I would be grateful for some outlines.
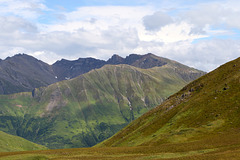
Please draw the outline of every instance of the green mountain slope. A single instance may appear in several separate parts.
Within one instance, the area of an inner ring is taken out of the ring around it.
[[[44,145],[50,148],[61,148],[84,147],[92,146],[110,137],[133,120],[163,101],[167,97],[177,91],[192,80],[204,74],[204,73],[185,66],[176,68],[176,66],[169,64],[161,67],[157,67],[149,69],[141,69],[126,65],[119,65],[115,66],[107,65],[99,69],[93,70],[88,73],[73,79],[56,83],[46,87],[35,89],[32,93],[28,92],[9,95],[4,95],[0,96],[0,130],[23,137],[34,142]]]
[[[174,144],[185,145],[185,148],[190,148],[194,146],[209,148],[216,146],[220,147],[227,146],[238,146],[240,143],[239,139],[240,133],[239,131],[240,125],[240,58],[239,58],[222,66],[210,73],[194,81],[182,89],[182,90],[168,98],[164,103],[143,115],[138,119],[134,121],[121,131],[109,139],[100,144],[99,146],[158,146],[162,144]]]
[[[0,152],[19,151],[37,150],[46,150],[47,148],[43,146],[39,145],[24,139],[20,137],[11,135],[0,131]]]

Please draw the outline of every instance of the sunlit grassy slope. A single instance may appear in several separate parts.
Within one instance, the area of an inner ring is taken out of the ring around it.
[[[145,114],[130,124],[111,138],[98,145],[100,146],[158,146],[164,144],[170,144],[187,143],[185,147],[187,148],[195,143],[200,146],[210,147],[230,145],[235,147],[240,145],[239,141],[240,133],[240,58],[239,58],[222,66],[210,73],[194,81],[182,89],[182,90],[168,98],[164,103]]]
[[[100,147],[73,149],[50,150],[42,151],[15,152],[0,153],[0,159],[3,160],[164,160],[162,159],[169,160],[240,160],[240,139],[238,134],[225,135],[223,134],[216,138],[215,136],[210,137],[201,143],[197,142],[173,143],[169,143],[163,144],[156,146],[149,146],[127,147]],[[218,141],[220,137],[223,141]]]
[[[141,69],[126,65],[119,65],[115,66],[107,65],[100,69],[93,70],[76,78],[56,83],[46,87],[35,89],[32,93],[28,92],[9,95],[4,95],[0,96],[0,130],[23,137],[29,140],[46,146],[50,148],[58,148],[87,147],[92,146],[108,138],[128,124],[128,123],[137,118],[160,103],[170,95],[181,89],[181,88],[192,80],[204,74],[204,73],[188,67],[173,62],[163,66],[149,69]]]
[[[47,148],[43,146],[33,143],[24,139],[20,137],[11,135],[0,131],[0,152],[7,152],[11,151],[11,152],[15,151],[19,151],[36,150],[46,150]]]

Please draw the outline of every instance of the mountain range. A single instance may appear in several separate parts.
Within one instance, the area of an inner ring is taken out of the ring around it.
[[[131,55],[125,58],[125,59],[115,55],[107,62],[117,64],[113,65],[106,64],[98,69],[89,69],[99,65],[90,64],[90,61],[99,61],[89,58],[85,59],[83,64],[83,60],[69,61],[73,66],[69,65],[66,60],[62,60],[52,65],[56,67],[56,64],[64,66],[68,66],[66,70],[62,69],[56,76],[56,70],[46,65],[41,65],[43,69],[39,70],[49,73],[49,77],[56,79],[67,76],[69,80],[60,81],[44,87],[35,88],[30,92],[24,92],[0,96],[0,130],[10,134],[19,136],[36,143],[44,145],[50,148],[62,148],[85,147],[92,146],[110,137],[129,123],[157,105],[161,103],[169,96],[174,93],[193,80],[205,74],[204,72],[191,68],[174,61],[158,57],[152,54],[142,55]],[[77,69],[81,75],[74,78],[64,74],[69,74],[71,69],[76,71],[71,73],[77,73]],[[30,57],[26,55],[16,55],[15,58]],[[20,69],[21,65],[13,69]],[[4,60],[9,62],[12,58]],[[82,66],[90,66],[88,69]],[[36,61],[31,56],[31,60]],[[43,80],[44,76],[39,78]]]
[[[108,64],[112,65],[125,64],[145,69],[155,67],[159,67],[164,65],[170,62],[168,59],[156,56],[150,53],[149,54],[143,55],[131,54],[125,58],[123,58],[115,54],[109,60],[105,61],[92,58],[80,58],[77,60],[71,61],[63,59],[53,64],[52,67],[56,76],[57,76],[59,81],[60,80],[70,79],[82,74],[86,73],[93,69],[101,68],[103,66]]]
[[[105,65],[110,64],[126,64],[140,68],[144,68],[145,69],[155,67],[159,67],[165,65],[169,63],[174,63],[178,69],[178,63],[167,59],[166,58],[158,57],[150,53],[149,54],[143,55],[132,54],[124,58],[117,55],[113,55],[108,61],[100,60],[92,58],[81,58],[72,61],[63,59],[54,63],[53,65],[49,65],[31,56],[24,54],[19,54],[5,59],[0,61],[0,94],[10,94],[14,93],[31,91],[36,88],[47,86],[56,82],[63,80],[71,79],[95,69],[101,68]]]

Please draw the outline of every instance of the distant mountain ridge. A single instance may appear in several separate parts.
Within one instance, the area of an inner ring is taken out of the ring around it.
[[[113,55],[107,62],[109,64],[126,64],[140,68],[147,69],[147,68],[158,67],[165,65],[169,62],[169,60],[161,57],[158,57],[150,53],[143,55],[131,54],[125,58],[123,58],[117,55]]]
[[[173,63],[174,61],[154,55],[154,54],[149,53],[145,55],[131,54],[125,58],[115,54],[109,59],[107,61],[95,59],[93,58],[80,58],[76,60],[71,61],[63,59],[59,61],[58,61],[52,65],[54,71],[59,80],[63,80],[76,77],[77,76],[88,72],[93,69],[97,69],[102,67],[103,66],[108,64],[112,65],[125,64],[145,69],[155,67],[159,67],[165,65],[169,63]]]
[[[143,55],[131,54],[125,58],[123,58],[117,55],[113,55],[109,60],[105,61],[92,58],[81,58],[72,61],[63,59],[54,63],[53,65],[49,65],[31,56],[24,54],[18,54],[12,57],[9,57],[4,60],[0,60],[0,94],[9,94],[21,92],[31,91],[35,88],[38,88],[43,86],[47,86],[56,82],[63,80],[71,79],[95,69],[101,68],[105,65],[110,64],[114,65],[121,64],[125,64],[145,69],[155,67],[159,67],[164,65],[169,64],[175,65],[176,68],[180,69],[187,69],[188,67],[174,61],[165,58],[159,57],[149,53],[150,54]]]
[[[79,58],[78,60],[74,60],[72,61],[63,59],[54,63],[52,66],[53,69],[55,74],[57,77],[58,81],[69,79],[71,79],[80,75],[88,72],[93,69],[97,69],[100,68],[106,64],[106,62],[105,61],[92,58]]]

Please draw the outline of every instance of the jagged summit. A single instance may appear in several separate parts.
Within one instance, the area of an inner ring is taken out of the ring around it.
[[[189,70],[189,67],[183,65],[179,63],[165,58],[159,57],[151,53],[145,55],[131,54],[125,58],[115,54],[107,61],[97,59],[89,57],[87,58],[80,58],[76,60],[69,60],[63,59],[56,61],[53,65],[49,65],[33,57],[26,54],[18,54],[12,57],[9,57],[4,60],[0,61],[0,66],[3,70],[0,70],[0,94],[8,94],[26,91],[31,91],[35,88],[46,86],[59,81],[64,80],[68,80],[90,71],[96,69],[100,68],[107,64],[110,65],[126,64],[140,68],[146,69],[156,67],[160,67],[166,65],[170,65],[180,70]]]
[[[124,58],[123,58],[120,56],[116,54],[115,54],[109,59],[108,59],[107,63],[110,64],[123,64],[124,62]]]
[[[115,54],[106,62],[109,64],[126,64],[134,66],[139,68],[143,68],[145,69],[155,67],[159,67],[164,65],[171,62],[170,61],[170,60],[159,57],[151,53],[149,53],[145,55],[133,54],[126,56],[126,58],[122,58],[121,56]]]
[[[73,78],[85,73],[89,72],[90,70],[100,68],[107,63],[105,61],[93,58],[80,58],[76,60],[65,60],[58,61],[52,65],[52,67],[56,76],[57,76],[59,81]]]
[[[149,68],[156,67],[160,67],[167,64],[174,66],[177,68],[185,69],[190,68],[179,63],[165,58],[159,57],[151,53],[149,53],[145,55],[133,54],[131,54],[125,58],[122,57],[116,54],[114,54],[111,58],[106,61],[92,58],[80,58],[77,60],[72,61],[64,60],[58,61],[52,65],[54,71],[59,80],[64,80],[67,78],[73,78],[77,76],[88,72],[93,69],[101,68],[103,66],[107,64],[114,65],[122,64],[126,64],[140,68],[146,69]]]

